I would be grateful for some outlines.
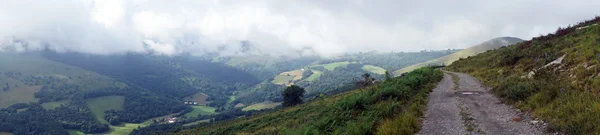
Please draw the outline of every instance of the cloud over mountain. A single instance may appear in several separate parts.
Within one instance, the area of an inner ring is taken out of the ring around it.
[[[375,51],[416,51],[427,49],[464,48],[489,39],[502,36],[513,36],[525,39],[554,31],[558,26],[564,26],[575,21],[587,19],[599,14],[600,1],[517,0],[499,1],[483,1],[467,0],[451,1],[357,0],[333,0],[329,1],[313,0],[296,1],[288,0],[258,0],[254,1],[232,0],[173,0],[169,1],[149,0],[21,0],[0,2],[0,50],[22,50],[48,48],[61,51],[74,51],[99,54],[119,53],[129,51],[137,52],[152,51],[169,55],[181,53],[203,54],[208,53],[218,53],[222,55],[237,55],[248,43],[260,52],[272,55],[287,55],[292,54],[332,56],[348,52]]]

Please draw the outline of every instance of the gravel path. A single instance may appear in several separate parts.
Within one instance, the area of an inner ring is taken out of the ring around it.
[[[425,118],[423,121],[423,126],[419,134],[428,135],[463,135],[467,133],[462,121],[461,117],[459,114],[460,110],[457,106],[458,104],[458,100],[455,95],[454,84],[450,75],[445,73],[443,79],[439,82],[437,86],[429,95],[427,107],[425,114]]]
[[[418,134],[431,135],[447,134],[452,135],[478,134],[499,135],[531,135],[544,134],[543,132],[529,124],[524,120],[522,121],[513,119],[523,119],[516,110],[509,106],[501,103],[500,100],[493,95],[474,78],[469,75],[461,73],[446,72],[443,79],[433,91],[429,94],[428,104],[422,129]],[[450,74],[454,74],[458,76],[459,80],[459,85],[458,90],[454,90],[454,84]]]

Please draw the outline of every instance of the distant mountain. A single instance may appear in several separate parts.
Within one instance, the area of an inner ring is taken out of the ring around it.
[[[457,52],[452,54],[435,59],[421,63],[420,63],[413,65],[394,71],[394,75],[399,75],[403,73],[409,72],[418,68],[430,65],[449,65],[455,61],[460,59],[461,58],[465,58],[471,56],[490,50],[496,49],[505,46],[510,45],[521,42],[524,40],[518,38],[512,37],[498,37],[500,38],[495,38],[490,40],[474,46]]]

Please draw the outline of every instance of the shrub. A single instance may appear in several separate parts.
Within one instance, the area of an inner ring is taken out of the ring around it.
[[[534,92],[535,88],[535,87],[531,81],[524,79],[510,79],[503,83],[502,83],[499,89],[500,93],[500,96],[507,98],[514,101],[520,101],[524,100],[530,96]]]

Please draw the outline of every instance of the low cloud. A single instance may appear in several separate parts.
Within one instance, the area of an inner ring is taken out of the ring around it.
[[[167,55],[186,53],[196,54],[217,53],[222,55],[265,54],[277,56],[286,55],[317,55],[327,57],[346,53],[372,51],[404,51],[435,50],[453,48],[465,48],[492,38],[503,36],[512,36],[526,39],[553,31],[558,27],[589,19],[599,14],[600,1],[517,0],[499,1],[484,1],[466,0],[454,1],[352,0],[333,0],[329,1],[313,0],[298,1],[284,0],[260,0],[254,1],[232,0],[174,0],[170,1],[144,0],[121,1],[116,0],[20,0],[0,2],[0,50],[24,51],[48,48],[60,51],[74,51],[86,53],[105,54],[151,51]]]

